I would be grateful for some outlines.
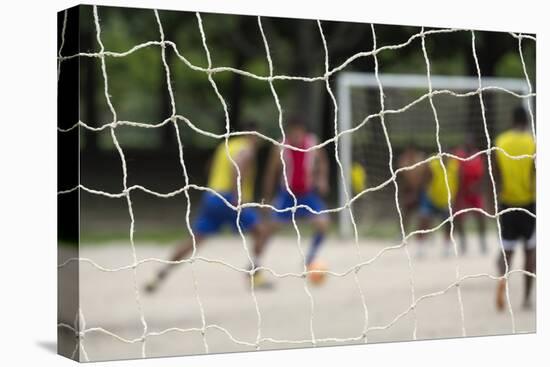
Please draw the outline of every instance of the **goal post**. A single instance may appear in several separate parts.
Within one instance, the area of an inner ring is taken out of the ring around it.
[[[356,127],[369,115],[380,113],[379,88],[378,81],[375,73],[353,72],[340,72],[337,79],[338,125],[340,134]],[[401,98],[402,103],[397,105],[397,110],[404,107],[428,92],[428,78],[426,74],[379,74],[379,79],[384,91],[385,100],[395,94],[412,94],[407,98]],[[512,98],[516,103],[523,103],[527,109],[528,97],[520,100],[508,92],[524,95],[529,94],[529,87],[523,78],[481,77],[481,86],[484,90],[483,94],[492,93],[506,96],[507,100],[500,101],[496,108],[507,111],[511,108],[508,102]],[[338,207],[344,207],[349,200],[346,196],[346,192],[352,198],[351,171],[354,153],[359,149],[353,137],[354,132],[340,135],[338,139],[340,157],[346,181],[338,184]],[[433,91],[448,90],[455,93],[477,92],[480,82],[476,76],[458,76],[432,75],[430,78]],[[463,124],[463,126],[454,127],[465,131],[467,128],[463,123],[466,113],[464,104],[457,106],[452,105],[450,100],[460,98],[449,94],[447,106],[454,116],[450,124]],[[339,218],[339,232],[342,237],[349,237],[353,234],[353,230],[349,211],[343,210],[338,212]],[[432,120],[431,111],[426,111],[425,115],[416,111],[412,118],[417,118],[419,123],[426,124],[428,120]],[[498,119],[509,119],[509,115],[500,113]],[[370,109],[361,108],[358,104],[370,105]],[[408,109],[399,113],[404,115],[408,115]],[[353,95],[358,93],[362,93],[361,98]],[[386,102],[386,109],[396,109],[388,106]],[[416,99],[413,92],[416,91]]]

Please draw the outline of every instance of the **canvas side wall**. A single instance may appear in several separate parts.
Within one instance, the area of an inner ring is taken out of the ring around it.
[[[58,290],[57,294],[58,310],[57,349],[59,354],[75,360],[80,360],[77,335],[79,327],[78,317],[79,303],[79,261],[66,262],[79,256],[79,190],[75,189],[69,192],[57,194],[58,252]],[[58,92],[57,151],[58,165],[57,174],[58,192],[75,188],[79,183],[79,129],[75,128],[69,131],[59,131],[72,127],[79,119],[79,57],[62,61],[58,66]],[[58,46],[57,53],[65,56],[79,53],[79,6],[58,12]]]

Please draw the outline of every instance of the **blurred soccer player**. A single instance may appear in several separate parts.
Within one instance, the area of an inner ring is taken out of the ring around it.
[[[211,192],[207,191],[203,193],[197,217],[192,225],[196,246],[201,245],[206,238],[219,232],[223,225],[228,225],[237,231],[237,211],[228,206],[221,197]],[[229,154],[239,168],[241,176],[242,203],[251,202],[253,198],[255,174],[255,160],[258,142],[255,134],[229,138],[228,144]],[[237,171],[227,154],[225,142],[221,142],[215,150],[209,175],[208,187],[216,192],[233,205],[238,205],[237,176]],[[258,267],[258,258],[262,251],[267,236],[266,227],[261,224],[256,208],[242,208],[240,215],[239,223],[242,230],[252,234],[254,241],[253,255],[254,267]],[[156,277],[146,285],[146,291],[154,292],[174,267],[174,264],[168,264],[158,272]],[[177,247],[170,260],[175,262],[185,259],[191,252],[193,248],[193,242],[191,238]],[[257,271],[254,275],[254,281],[257,286],[261,286],[266,282]],[[248,131],[255,130],[256,126],[252,121],[243,125],[243,129]]]
[[[423,164],[413,169],[401,171],[398,175],[399,201],[401,205],[404,226],[406,229],[412,214],[419,206],[421,195],[426,184],[426,179],[429,177],[426,172],[427,166]],[[400,169],[412,166],[424,160],[425,156],[423,152],[418,149],[413,143],[409,143],[406,147],[398,159],[398,168]]]
[[[328,160],[324,151],[317,149],[305,152],[285,148],[283,155],[286,168],[286,174],[290,191],[295,195],[298,205],[305,205],[318,212],[327,208],[320,196],[328,193]],[[277,182],[279,186],[279,190],[273,201],[273,206],[280,210],[293,207],[294,203],[291,193],[287,190],[282,173],[283,166],[280,157],[280,147],[274,147],[271,152],[266,170],[266,175],[264,181],[264,198],[271,200]],[[296,210],[296,218],[305,218],[309,219],[315,230],[312,241],[306,256],[306,266],[311,266],[328,230],[330,223],[328,214],[317,214],[313,213],[302,207]],[[312,133],[308,132],[304,121],[297,117],[289,119],[286,129],[286,139],[285,143],[302,149],[307,149],[317,144],[317,137]],[[275,231],[281,223],[289,223],[292,218],[292,212],[288,210],[283,212],[274,212],[271,231]]]
[[[353,196],[359,194],[367,188],[368,181],[368,177],[366,168],[360,163],[356,161],[352,163],[351,176],[351,184]]]
[[[461,158],[469,158],[468,160],[459,162],[459,188],[456,200],[456,211],[472,208],[483,209],[485,202],[483,186],[484,172],[486,167],[484,157],[480,154],[470,159],[477,151],[473,135],[469,133],[463,146],[455,151],[455,155]],[[460,249],[462,254],[467,253],[467,238],[464,228],[465,215],[472,215],[476,221],[478,230],[480,249],[484,255],[487,251],[487,246],[485,232],[485,218],[483,214],[476,211],[458,215],[455,219],[456,228],[460,238]]]
[[[535,214],[536,210],[535,179],[534,161],[530,158],[514,159],[507,156],[502,151],[496,151],[496,168],[499,186],[499,211],[511,208],[521,208]],[[499,217],[501,228],[502,244],[508,265],[510,265],[516,244],[521,241],[525,252],[524,270],[532,273],[536,273],[536,239],[535,231],[536,219],[524,212],[515,210],[505,213]],[[494,144],[512,156],[527,155],[533,155],[536,149],[534,139],[528,128],[528,121],[526,111],[521,107],[517,107],[513,113],[513,125],[511,129],[500,134]],[[525,275],[525,289],[523,303],[523,307],[528,309],[532,307],[530,295],[532,287],[532,277]],[[502,279],[499,283],[497,289],[497,310],[504,310],[506,280]],[[505,275],[505,267],[504,256],[500,253],[498,262],[500,274]]]
[[[426,189],[421,193],[419,226],[421,230],[426,230],[430,228],[432,219],[439,218],[445,221],[449,216],[448,196],[449,196],[445,180],[445,174],[439,159],[433,159],[428,164],[429,170],[427,170],[428,179]],[[453,205],[458,189],[459,179],[458,175],[459,167],[457,160],[444,156],[443,161],[446,169],[451,199],[451,205]],[[444,256],[449,256],[451,248],[450,237],[450,232],[446,227],[445,232],[445,241],[443,251]],[[422,258],[425,244],[425,234],[418,235],[419,241],[417,256]]]

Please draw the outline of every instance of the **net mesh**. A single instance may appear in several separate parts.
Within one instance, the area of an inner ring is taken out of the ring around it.
[[[392,84],[383,88],[384,103],[388,111],[398,110],[403,106],[412,105],[402,113],[385,114],[386,129],[390,137],[394,151],[401,152],[412,145],[418,150],[437,153],[436,132],[433,115],[429,102],[425,95],[428,85],[419,79],[418,86],[397,87]],[[440,134],[440,142],[444,151],[451,152],[463,142],[472,139],[476,145],[486,146],[485,133],[477,94],[471,94],[467,87],[453,88],[454,94],[440,93],[434,95],[434,102],[438,107]],[[377,186],[388,179],[388,154],[387,143],[384,138],[384,132],[378,120],[360,127],[352,135],[350,146],[352,161],[364,167],[368,175],[368,186]],[[504,131],[508,126],[509,117],[521,96],[514,93],[526,92],[525,80],[516,79],[518,85],[509,93],[503,93],[499,90],[484,88],[483,93],[490,101],[491,108],[487,117],[493,130],[488,133],[494,136],[494,131]],[[366,82],[359,82],[349,87],[351,127],[358,127],[364,116],[377,115],[380,109],[379,86],[370,80]],[[369,197],[363,196],[354,205],[354,211],[360,219],[359,225],[367,232],[376,224],[380,224],[377,219],[383,218],[382,222],[395,222],[394,217],[389,214],[383,204],[393,199],[393,193],[389,190],[380,190]],[[390,163],[398,169],[401,163],[397,158]],[[400,79],[400,75],[391,75],[396,81]],[[491,179],[484,176],[484,181]],[[524,103],[526,107],[528,97]]]
[[[112,121],[96,128],[80,120],[68,129],[57,128],[62,133],[77,129],[96,131],[108,130],[120,159],[123,178],[123,192],[108,192],[80,185],[59,191],[58,196],[81,190],[96,195],[126,200],[130,220],[129,237],[132,256],[128,265],[109,269],[89,258],[71,258],[58,265],[59,270],[73,263],[88,263],[101,272],[132,271],[136,307],[139,313],[142,330],[141,337],[129,339],[102,327],[87,327],[84,313],[79,309],[73,324],[59,323],[57,327],[74,332],[76,342],[73,357],[79,353],[87,362],[90,358],[86,350],[85,338],[88,333],[102,333],[124,343],[141,343],[141,357],[147,357],[147,343],[149,338],[172,332],[201,334],[205,353],[210,352],[206,332],[212,328],[222,332],[234,343],[258,349],[266,342],[316,346],[319,342],[338,342],[367,341],[371,331],[388,329],[408,314],[413,313],[414,323],[411,339],[417,339],[416,307],[420,302],[455,290],[460,310],[462,335],[467,336],[460,283],[469,279],[486,278],[495,280],[506,279],[513,273],[522,273],[532,277],[537,275],[521,270],[511,270],[506,262],[504,275],[499,277],[486,273],[462,274],[457,260],[455,264],[455,280],[446,287],[437,291],[420,295],[415,292],[413,263],[408,244],[413,235],[437,231],[449,222],[455,260],[459,256],[454,234],[454,217],[469,211],[477,211],[494,220],[506,212],[518,210],[536,216],[522,208],[510,208],[498,212],[495,181],[490,168],[489,172],[495,206],[492,214],[480,209],[453,210],[450,194],[448,198],[449,218],[427,230],[406,231],[400,207],[397,176],[400,172],[413,169],[432,160],[439,160],[444,171],[447,188],[450,193],[446,169],[442,159],[447,156],[460,160],[467,160],[479,155],[489,155],[500,148],[493,146],[489,132],[483,98],[486,92],[497,90],[517,98],[526,100],[533,133],[535,133],[535,121],[530,99],[535,96],[525,64],[522,48],[523,41],[537,41],[533,36],[509,33],[517,41],[519,54],[529,93],[521,94],[502,88],[482,85],[482,78],[477,59],[475,31],[454,29],[422,30],[403,43],[377,47],[376,27],[372,24],[373,50],[354,54],[338,66],[331,68],[322,22],[317,20],[319,36],[324,48],[324,75],[308,77],[275,74],[269,46],[262,24],[262,17],[257,17],[258,28],[264,44],[269,75],[259,75],[235,68],[213,66],[206,36],[200,13],[195,14],[208,64],[206,68],[194,65],[180,53],[175,43],[165,39],[161,18],[157,10],[152,10],[158,26],[158,40],[141,43],[124,52],[112,52],[105,49],[102,42],[101,25],[98,8],[94,5],[93,14],[98,52],[63,55],[67,14],[65,10],[58,60],[58,80],[64,60],[82,57],[100,59],[105,99],[112,116]],[[198,133],[224,141],[227,154],[228,140],[231,136],[252,134],[281,148],[281,161],[284,167],[283,149],[313,151],[334,143],[339,178],[344,183],[346,174],[340,159],[339,140],[343,135],[353,135],[370,120],[375,118],[379,120],[387,150],[386,156],[390,177],[354,195],[346,190],[344,205],[317,212],[306,206],[298,206],[296,198],[289,188],[288,178],[284,175],[284,183],[294,199],[294,207],[280,210],[266,203],[242,203],[240,169],[228,154],[237,173],[238,201],[235,206],[211,188],[190,183],[183,152],[179,124],[183,123]],[[197,255],[195,240],[192,255],[184,260],[173,262],[157,258],[138,259],[134,239],[134,212],[132,206],[132,192],[139,191],[162,198],[169,198],[183,193],[187,199],[186,226],[194,240],[190,217],[191,205],[189,190],[207,191],[217,196],[238,213],[236,223],[243,247],[252,266],[252,257],[239,220],[241,209],[249,207],[266,207],[274,211],[291,211],[297,247],[303,262],[303,271],[298,273],[279,273],[267,267],[247,269],[236,267],[223,261]],[[362,334],[347,338],[317,338],[315,332],[315,302],[310,291],[306,277],[308,273],[301,244],[302,238],[295,216],[296,210],[301,207],[315,214],[347,211],[353,226],[357,263],[345,271],[314,270],[335,278],[352,274],[364,309]],[[105,58],[123,58],[145,47],[158,47],[161,54],[171,106],[171,115],[161,122],[153,124],[119,120],[109,93],[109,79]],[[201,326],[192,328],[169,328],[156,332],[150,331],[143,310],[137,274],[140,265],[151,262],[166,264],[187,264],[192,270],[195,295],[200,312]],[[121,126],[148,129],[154,129],[165,125],[172,125],[177,138],[181,173],[185,180],[185,186],[169,193],[161,193],[140,185],[128,186],[125,154],[117,138],[117,128]],[[242,340],[234,337],[230,331],[206,318],[199,291],[200,286],[193,270],[196,262],[215,263],[250,276],[250,289],[254,302],[257,319],[257,331],[255,340]],[[334,109],[334,136],[308,149],[301,149],[284,143],[283,113],[275,85],[275,80],[292,80],[306,82],[324,81]],[[310,309],[309,329],[311,338],[300,340],[284,340],[262,336],[262,318],[251,276],[258,270],[266,271],[276,278],[294,277],[303,279],[303,289],[309,300]],[[230,132],[231,123],[226,102],[212,76],[221,72],[236,73],[268,83],[278,111],[278,124],[283,140],[277,141],[256,131]],[[386,252],[401,249],[406,253],[409,269],[410,305],[385,325],[370,325],[369,320],[369,308],[357,275],[362,268],[374,262]],[[223,109],[225,117],[225,134],[216,134],[202,129],[177,111],[171,81],[171,71],[166,59],[166,47],[171,48],[181,62],[191,69],[205,73],[211,86]],[[462,93],[446,90],[432,89],[430,61],[424,42],[429,35],[453,32],[469,32],[471,36],[471,51],[476,64],[479,87],[475,90]],[[393,199],[400,223],[401,243],[383,248],[372,258],[362,258],[352,204],[364,196],[393,186]],[[375,75],[378,82],[379,105],[358,113],[363,117],[372,110],[376,112],[364,117],[361,123],[347,130],[339,129],[338,104],[329,81],[354,60],[363,57],[372,57],[375,65]],[[421,39],[429,91],[403,107],[398,100],[388,99],[379,78],[378,53],[385,50],[394,50],[407,46],[417,38]],[[441,96],[446,98],[467,97],[478,97],[481,110],[482,128],[487,148],[469,157],[459,157],[443,151],[441,135],[440,110],[433,101]],[[420,101],[427,101],[431,117],[435,122],[435,138],[438,151],[423,161],[407,167],[394,168],[394,151],[388,130],[406,126],[406,121],[400,122],[400,114],[415,107]],[[517,331],[507,283],[507,308],[511,318],[511,332]],[[503,151],[509,157],[515,159],[535,159],[535,155],[529,156],[512,156]],[[499,227],[500,250],[504,253]]]

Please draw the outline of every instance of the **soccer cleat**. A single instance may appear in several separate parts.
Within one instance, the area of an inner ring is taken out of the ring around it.
[[[158,281],[155,280],[148,283],[144,286],[144,289],[145,293],[151,294],[155,292],[158,288]]]
[[[273,283],[268,280],[265,276],[263,272],[259,271],[256,271],[253,276],[252,279],[254,289],[272,289],[273,287]]]
[[[166,269],[161,271],[160,271],[154,279],[145,285],[144,289],[145,293],[151,294],[155,292],[158,288],[159,287],[161,282],[165,279],[168,272]]]
[[[496,306],[498,311],[503,311],[505,307],[505,299],[506,285],[506,281],[505,279],[501,279],[498,283],[497,287],[496,302]]]

